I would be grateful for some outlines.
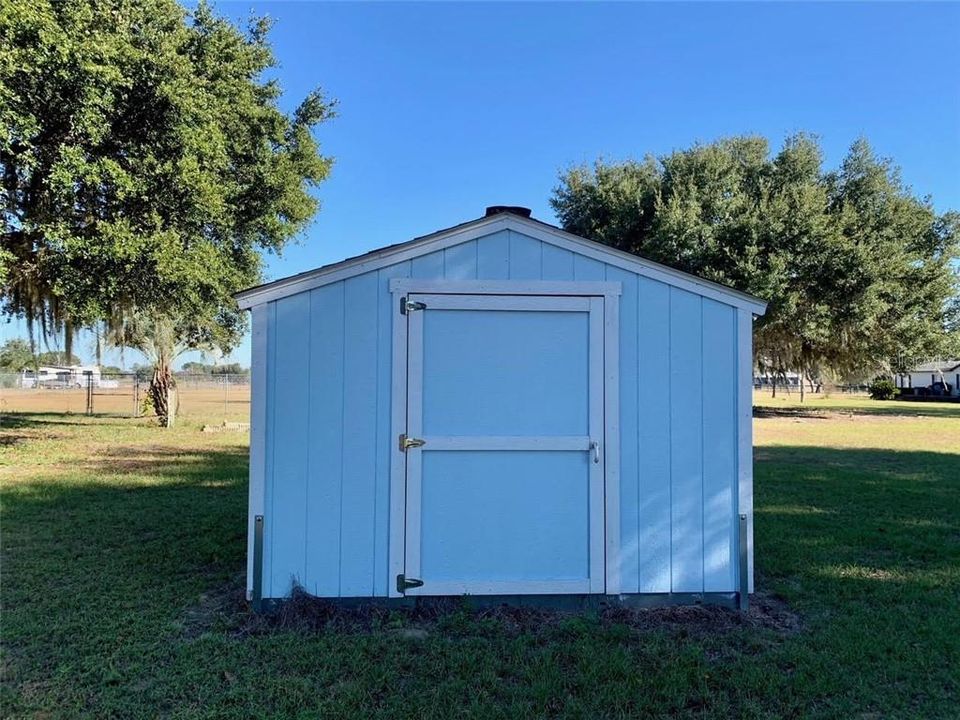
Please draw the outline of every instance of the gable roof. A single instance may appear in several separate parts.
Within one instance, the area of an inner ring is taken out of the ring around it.
[[[918,365],[906,372],[910,373],[933,372],[950,372],[960,368],[960,360],[956,359],[947,359],[943,360],[933,361]]]
[[[506,212],[502,212],[473,220],[398,244],[388,246],[312,270],[240,291],[234,295],[241,309],[248,309],[261,304],[306,291],[458,244],[506,229],[514,230],[539,240],[695,293],[761,315],[765,312],[767,303],[759,298],[737,290],[570,233],[538,220]]]

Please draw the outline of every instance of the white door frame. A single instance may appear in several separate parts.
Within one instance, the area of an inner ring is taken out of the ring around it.
[[[426,442],[423,448],[411,448],[406,454],[405,575],[425,580],[425,586],[408,589],[406,595],[525,594],[603,593],[605,587],[604,546],[605,528],[603,448],[605,444],[604,436],[603,299],[598,297],[568,296],[423,294],[408,293],[408,300],[425,304],[427,310],[408,312],[407,434]],[[464,582],[460,581],[438,582],[422,576],[420,549],[408,541],[421,535],[421,490],[423,453],[438,450],[579,450],[589,454],[596,443],[596,462],[588,462],[589,494],[589,574],[585,580],[554,581]],[[424,312],[444,310],[465,310],[561,312],[582,312],[588,315],[589,399],[587,436],[502,437],[450,437],[426,435],[422,426],[423,342]]]
[[[588,302],[603,317],[602,323],[591,324],[591,346],[602,346],[603,364],[602,387],[590,387],[591,397],[602,398],[602,419],[603,433],[599,467],[602,471],[603,483],[591,483],[591,502],[604,507],[604,543],[602,548],[591,548],[591,587],[559,588],[556,583],[528,583],[523,591],[535,593],[578,592],[604,592],[619,595],[620,504],[619,499],[619,331],[618,310],[621,285],[616,282],[490,281],[447,281],[395,278],[390,280],[394,318],[392,342],[391,453],[389,567],[389,597],[403,597],[395,583],[399,574],[414,575],[406,569],[407,462],[419,463],[421,453],[401,451],[398,440],[402,433],[418,437],[407,425],[408,389],[408,361],[417,359],[408,356],[408,322],[422,323],[422,313],[407,314],[403,309],[407,294],[430,294],[435,308],[439,303],[463,307],[463,302],[481,302],[461,297],[444,299],[444,296],[482,295],[505,296],[555,296],[549,303],[557,310],[557,295]],[[516,583],[488,583],[479,591],[488,594],[517,593]],[[490,297],[483,299],[482,306],[500,305],[501,309],[516,308],[519,298]],[[433,593],[455,591],[459,588],[441,588],[433,582]],[[434,438],[434,443],[457,443],[460,439]],[[595,558],[605,571],[601,574],[594,569]],[[538,299],[526,297],[524,307],[531,310],[529,303]],[[594,495],[594,486],[602,489],[603,498]],[[570,438],[563,441],[575,444],[584,440]],[[496,438],[486,438],[484,442],[496,442]]]

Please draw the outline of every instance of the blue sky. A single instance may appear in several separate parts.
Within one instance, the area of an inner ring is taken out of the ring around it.
[[[759,133],[777,148],[786,136],[803,129],[820,135],[828,166],[836,166],[855,137],[867,136],[879,154],[893,158],[916,193],[931,196],[938,211],[960,207],[960,4],[686,4],[552,4],[399,4],[219,2],[218,12],[242,22],[252,13],[274,17],[273,39],[286,108],[291,109],[316,85],[339,100],[339,117],[318,129],[323,151],[336,159],[332,175],[318,190],[323,209],[300,242],[269,262],[268,278],[282,277],[479,216],[487,204],[526,204],[540,220],[555,221],[548,200],[559,171],[571,164],[656,154],[732,134]],[[0,339],[17,335],[21,330],[14,324],[0,326]],[[248,365],[249,343],[244,343],[232,357]]]

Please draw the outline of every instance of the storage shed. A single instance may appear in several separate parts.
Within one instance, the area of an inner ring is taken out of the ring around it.
[[[295,585],[327,599],[463,595],[604,595],[622,602],[744,602],[746,583],[752,588],[752,317],[764,313],[765,303],[746,294],[587,240],[530,218],[526,209],[498,206],[474,221],[238,293],[239,306],[252,311],[252,403],[247,594],[254,602],[287,597]]]

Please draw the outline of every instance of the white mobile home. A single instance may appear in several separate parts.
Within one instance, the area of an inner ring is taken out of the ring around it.
[[[899,389],[915,389],[928,388],[936,383],[943,383],[950,386],[950,396],[960,396],[960,359],[948,359],[946,360],[937,360],[916,365],[907,371],[896,375],[896,384]]]
[[[530,218],[523,208],[495,207],[476,220],[237,294],[241,308],[251,309],[253,338],[248,593],[253,600],[285,598],[296,583],[312,594],[332,598],[388,598],[453,595],[600,595],[657,602],[735,601],[752,575],[751,335],[753,318],[766,309],[762,300],[592,242]]]
[[[99,366],[90,366],[72,365],[68,366],[39,366],[36,371],[24,371],[21,375],[21,387],[43,387],[74,388],[85,387],[89,381],[96,387],[100,386],[101,380],[101,374]]]

